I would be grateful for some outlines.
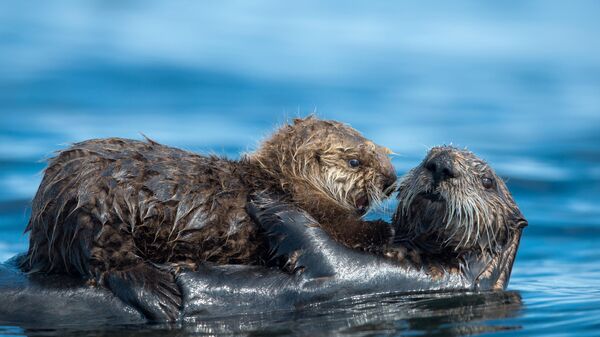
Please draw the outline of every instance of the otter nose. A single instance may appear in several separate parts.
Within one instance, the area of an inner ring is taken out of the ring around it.
[[[442,153],[430,159],[426,162],[425,167],[428,171],[430,171],[436,183],[445,180],[457,177],[452,158],[448,153]]]

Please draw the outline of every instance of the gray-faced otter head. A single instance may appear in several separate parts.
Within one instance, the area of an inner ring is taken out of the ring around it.
[[[295,119],[293,124],[284,126],[263,143],[257,151],[248,157],[259,162],[262,168],[281,181],[282,188],[291,193],[294,199],[304,207],[320,204],[315,202],[315,196],[320,195],[330,199],[347,211],[354,211],[361,215],[365,213],[369,207],[391,193],[396,179],[396,173],[389,158],[390,150],[375,144],[361,135],[358,131],[345,124],[335,121],[321,120],[311,116],[304,119]]]
[[[526,226],[526,221],[520,211],[503,181],[488,164],[467,150],[462,150],[449,146],[433,147],[421,164],[409,172],[400,182],[399,193],[400,204],[394,217],[398,233],[426,246],[429,251],[449,249],[455,252],[489,252],[506,243],[511,238],[511,228]]]

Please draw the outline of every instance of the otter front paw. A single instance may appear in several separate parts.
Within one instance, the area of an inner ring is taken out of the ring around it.
[[[110,271],[103,274],[102,283],[124,302],[132,306],[144,314],[147,319],[153,321],[172,321],[177,320],[182,304],[182,299],[181,292],[175,281],[175,276],[167,270],[163,270],[158,267],[148,263],[141,263],[131,268],[121,271]]]
[[[363,245],[367,244],[366,245],[366,250],[369,251],[376,252],[384,250],[386,246],[390,245],[390,244],[395,236],[395,231],[393,227],[388,223],[382,220],[375,220],[373,221],[362,221],[358,223],[365,229],[361,231],[357,231],[357,233],[364,232]]]

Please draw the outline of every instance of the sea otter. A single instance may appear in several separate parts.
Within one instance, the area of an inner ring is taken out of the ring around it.
[[[480,245],[464,246],[456,251],[452,248],[460,239],[432,245],[434,253],[429,258],[407,263],[379,255],[350,249],[332,239],[308,213],[288,202],[257,196],[248,206],[249,213],[265,231],[274,255],[282,257],[296,256],[296,270],[291,274],[260,266],[200,264],[198,271],[182,270],[175,279],[183,295],[181,318],[185,320],[214,315],[219,316],[277,309],[292,309],[307,304],[361,294],[388,292],[407,293],[427,291],[492,290],[506,288],[523,229],[527,223],[502,181],[489,167],[473,155],[453,148],[444,147],[432,150],[421,164],[405,176],[399,195],[401,199],[394,221],[399,235],[417,238],[421,236],[404,217],[411,207],[423,207],[422,212],[428,212],[430,206],[436,207],[434,214],[443,219],[442,206],[450,199],[458,207],[474,197],[464,197],[475,193],[484,197],[476,200],[495,200],[472,209],[476,212],[487,212],[485,219],[494,219],[494,222],[478,222],[477,226],[464,222],[457,223],[457,233],[465,234],[493,223],[494,228],[506,234],[494,240],[482,240]],[[38,321],[53,324],[64,322],[72,323],[72,319],[117,322],[142,321],[149,318],[139,308],[124,304],[104,289],[87,285],[80,279],[62,275],[23,274],[13,266],[25,256],[0,266],[0,318],[13,322],[30,322],[32,312]],[[452,187],[439,185],[447,164],[472,163],[472,166],[460,165],[460,176],[445,179],[464,179]],[[432,275],[429,268],[433,263],[443,266],[455,263],[457,252],[462,252],[461,268],[443,268],[440,275]],[[422,196],[432,199],[428,194],[439,193],[434,203],[415,203],[421,196],[410,191],[425,191]],[[160,305],[162,299],[145,292],[143,300]],[[482,177],[494,179],[497,187],[487,189],[488,181],[483,181]],[[436,253],[443,249],[450,252],[451,259]],[[446,160],[439,168],[431,163]],[[440,234],[444,233],[444,228],[439,227]],[[438,186],[433,188],[437,176]],[[445,154],[438,159],[435,154]],[[463,188],[472,192],[464,194]],[[58,305],[62,310],[53,310]],[[444,224],[439,221],[430,224]]]
[[[382,246],[390,240],[392,229],[383,221],[366,222],[360,219],[370,205],[392,191],[397,176],[388,156],[388,150],[373,143],[345,124],[309,117],[281,127],[254,152],[236,160],[200,155],[162,145],[150,140],[145,142],[115,138],[91,140],[75,144],[51,159],[33,203],[31,216],[27,229],[30,233],[30,246],[21,268],[29,272],[62,273],[77,275],[108,288],[125,302],[138,308],[150,319],[174,320],[179,312],[182,298],[174,277],[178,267],[193,268],[200,262],[212,262],[218,264],[253,264],[264,265],[275,260],[268,259],[266,240],[246,211],[246,204],[254,194],[267,192],[308,212],[334,240],[348,247],[366,249]]]

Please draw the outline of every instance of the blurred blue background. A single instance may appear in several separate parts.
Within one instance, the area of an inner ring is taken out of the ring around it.
[[[70,143],[96,137],[116,136],[141,139],[141,133],[162,143],[195,151],[218,153],[234,157],[255,147],[262,137],[290,118],[316,112],[319,117],[342,120],[399,154],[393,160],[400,175],[418,163],[430,146],[450,143],[471,149],[487,160],[506,180],[529,223],[509,287],[523,295],[524,307],[511,322],[520,327],[520,331],[598,333],[600,326],[600,129],[600,1],[419,2],[411,4],[388,1],[353,3],[308,1],[289,3],[275,1],[177,2],[106,0],[102,1],[0,2],[0,261],[26,249],[28,241],[22,233],[28,219],[28,206],[40,180],[45,158]]]

